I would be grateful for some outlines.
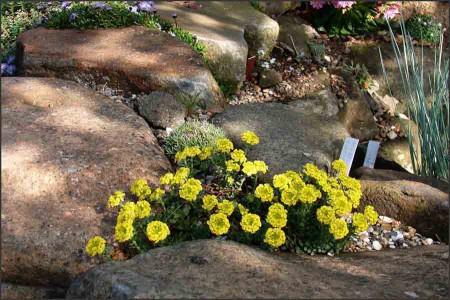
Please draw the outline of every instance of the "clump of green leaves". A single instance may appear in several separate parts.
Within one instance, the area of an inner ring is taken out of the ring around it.
[[[435,43],[440,41],[440,35],[441,25],[433,21],[431,17],[420,14],[417,14],[412,17],[406,21],[406,28],[410,36],[416,39],[421,40],[428,42]]]
[[[186,110],[186,114],[189,116],[192,116],[196,109],[200,108],[201,109],[206,109],[206,104],[204,98],[200,95],[204,92],[202,91],[199,92],[193,95],[187,93],[181,92],[183,93],[178,93],[174,96],[179,103],[183,104]]]
[[[347,72],[348,71],[354,75],[359,85],[362,89],[367,91],[373,84],[373,80],[367,69],[367,68],[364,64],[360,65],[358,62],[356,65],[352,61],[350,65],[345,65],[344,68]]]
[[[324,58],[325,52],[325,45],[322,43],[315,41],[308,41],[307,43],[313,57],[316,61],[320,61]]]
[[[174,129],[164,140],[163,149],[168,156],[173,158],[176,153],[187,147],[196,146],[203,148],[207,146],[213,146],[217,139],[227,137],[223,129],[205,121],[194,121],[192,122],[187,122]]]
[[[16,42],[17,36],[24,32],[41,24],[43,16],[43,13],[36,9],[32,3],[22,2],[7,2],[1,4],[1,22],[2,26],[1,37],[1,60],[3,61],[8,57],[15,54],[16,48]]]

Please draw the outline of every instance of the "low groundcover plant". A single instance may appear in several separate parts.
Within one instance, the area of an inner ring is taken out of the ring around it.
[[[282,174],[275,175],[270,183],[258,183],[258,177],[268,171],[267,165],[262,161],[249,161],[246,156],[248,148],[259,143],[258,135],[248,131],[240,135],[245,149],[237,149],[229,139],[219,137],[214,145],[201,148],[197,146],[187,147],[176,154],[175,159],[178,165],[177,172],[163,175],[157,187],[150,187],[145,179],[137,179],[130,188],[131,197],[128,201],[124,192],[118,191],[111,195],[107,206],[118,210],[115,238],[121,249],[129,257],[156,247],[168,245],[183,241],[215,237],[260,246],[271,251],[280,248],[298,253],[306,252],[305,245],[324,250],[319,252],[337,252],[345,246],[351,236],[368,229],[368,226],[376,223],[378,215],[370,205],[360,212],[352,212],[360,205],[361,189],[359,181],[346,175],[347,165],[341,160],[333,161],[330,175],[311,164],[306,164],[302,172],[288,171]],[[91,256],[102,255],[107,257],[104,240],[97,236],[89,241],[85,251]]]

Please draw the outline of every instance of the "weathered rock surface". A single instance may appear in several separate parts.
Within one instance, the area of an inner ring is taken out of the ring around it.
[[[379,44],[372,42],[365,42],[361,43],[354,43],[350,45],[353,62],[363,64],[367,67],[368,71],[379,84],[379,89],[378,93],[381,97],[389,93],[383,73],[381,61],[378,48],[380,47],[382,54],[385,68],[388,75],[389,84],[392,92],[392,95],[401,102],[397,106],[397,111],[404,112],[406,109],[403,103],[405,100],[403,93],[402,81],[400,77],[394,52],[393,52],[391,43]],[[428,73],[432,74],[434,66],[434,49],[426,48],[424,46],[423,57],[424,75]],[[424,80],[425,92],[426,97],[430,96],[429,85],[428,80]],[[417,46],[415,49],[417,58],[421,58],[421,47]]]
[[[107,298],[125,299],[182,298],[209,299],[214,298],[220,299],[275,298],[281,299],[294,298],[408,298],[407,293],[416,293],[419,298],[446,298],[448,294],[448,246],[426,246],[416,249],[369,252],[353,254],[345,253],[338,258],[319,255],[313,256],[297,256],[290,254],[275,255],[244,245],[230,241],[208,240],[200,240],[156,249],[127,261],[104,264],[88,271],[72,284],[67,294],[67,299],[103,299]],[[195,264],[201,260],[204,264]]]
[[[269,179],[274,175],[289,170],[299,171],[305,163],[315,163],[321,168],[327,168],[333,159],[337,157],[343,140],[348,134],[340,122],[335,118],[328,118],[312,113],[307,109],[293,108],[288,105],[277,103],[259,103],[257,104],[248,104],[231,107],[221,114],[214,116],[213,123],[223,127],[227,134],[236,144],[241,145],[240,135],[247,130],[254,131],[260,138],[260,143],[249,150],[249,158],[265,161],[269,167],[269,171],[264,178]]]
[[[373,170],[358,176],[361,182],[363,193],[361,200],[361,207],[368,205],[373,205],[379,214],[391,217],[417,229],[423,235],[434,238],[436,233],[443,241],[448,241],[449,219],[449,200],[448,191],[446,192],[427,184],[429,179],[425,180],[412,174],[383,170]],[[442,186],[441,182],[438,186]]]
[[[2,152],[1,181],[2,210],[1,214],[2,230],[2,280],[27,285],[46,285],[67,286],[74,277],[91,266],[91,260],[87,260],[83,250],[88,239],[96,235],[110,238],[114,227],[114,218],[106,209],[109,195],[118,190],[126,191],[135,179],[144,178],[154,185],[158,182],[158,177],[170,170],[171,166],[145,121],[126,106],[72,82],[51,78],[8,77],[2,79]]]
[[[291,9],[295,8],[295,7],[300,5],[300,3],[296,1],[258,1],[259,6],[265,14],[266,14],[271,17],[281,15]]]
[[[206,45],[206,56],[208,60],[208,64],[215,78],[222,83],[236,87],[240,87],[245,78],[247,57],[255,55],[260,49],[265,57],[270,53],[276,42],[279,30],[278,24],[268,16],[255,9],[247,1],[191,1],[191,5],[198,5],[197,9],[188,8],[178,3],[158,2],[156,8],[163,19],[173,22],[172,13],[177,13],[177,21],[179,26],[193,34]]]
[[[288,103],[289,106],[297,110],[304,111],[308,111],[324,117],[330,117],[338,115],[339,111],[338,100],[334,94],[328,89],[324,89],[316,93],[309,94],[304,99],[292,101]]]
[[[414,172],[410,154],[410,150],[409,145],[407,138],[398,138],[394,140],[389,140],[380,147],[379,151],[379,155],[385,159],[393,161],[400,165],[409,172],[412,173]]]
[[[347,95],[344,106],[340,113],[339,118],[352,137],[359,139],[361,141],[366,141],[374,138],[379,131],[369,104],[366,99],[366,95],[360,88],[356,82],[352,74],[341,70],[337,72],[344,80],[346,85]]]
[[[96,85],[106,85],[111,88],[128,91],[149,93],[153,91],[164,91],[169,93],[184,92],[194,95],[201,92],[210,110],[220,110],[225,104],[224,99],[217,83],[201,57],[189,45],[166,33],[153,29],[137,26],[123,28],[91,30],[57,30],[40,28],[27,31],[18,37],[18,43],[22,58],[18,60],[19,69],[23,75],[30,76],[55,77],[80,82],[95,88]]]
[[[311,56],[311,52],[307,42],[319,37],[319,35],[314,28],[301,18],[294,14],[287,14],[280,16],[277,20],[280,27],[280,33],[279,31],[278,41],[283,43],[293,48],[292,42],[290,36],[291,36],[295,44],[295,46],[300,55],[302,53],[306,56]]]
[[[272,87],[281,82],[282,82],[282,75],[278,72],[272,69],[265,69],[260,73],[259,86],[262,88],[267,88]]]
[[[184,123],[185,114],[186,114],[184,105],[178,102],[175,97],[169,94],[162,92],[155,92],[144,96],[139,99],[139,113],[155,127],[164,128],[174,128]]]
[[[67,288],[47,287],[24,286],[5,282],[2,282],[1,287],[1,295],[2,299],[58,299],[64,298]]]

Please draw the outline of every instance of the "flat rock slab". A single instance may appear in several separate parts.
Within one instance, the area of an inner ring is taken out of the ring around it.
[[[183,6],[179,3],[173,3],[165,2],[157,2],[155,6],[163,19],[173,22],[172,13],[177,13],[177,24],[197,37],[199,41],[206,45],[206,56],[212,73],[217,80],[236,87],[240,86],[245,78],[247,57],[255,55],[260,49],[265,57],[270,53],[276,42],[279,30],[278,24],[268,16],[253,8],[249,2],[241,1],[190,1],[190,7]]]
[[[408,294],[414,293],[421,298],[448,298],[448,246],[425,246],[415,249],[345,254],[335,257],[318,255],[314,256],[298,256],[286,253],[277,255],[230,241],[200,240],[156,249],[127,261],[104,264],[88,271],[72,284],[65,298],[100,299],[152,299],[156,298],[221,299],[259,299],[264,298],[293,299],[380,298],[408,299]]]
[[[69,29],[65,30],[57,30],[40,28],[27,31],[18,37],[18,43],[20,51],[19,69],[22,74],[28,76],[54,77],[76,81],[94,88],[98,85],[105,85],[111,88],[128,91],[149,93],[153,91],[163,91],[174,94],[178,92],[183,92],[194,95],[201,91],[209,110],[219,110],[225,103],[220,90],[210,71],[203,61],[202,57],[187,44],[165,32],[140,26],[133,26],[124,28],[89,30],[82,31]]]
[[[92,264],[83,251],[88,239],[96,235],[108,238],[113,232],[115,219],[106,207],[109,195],[118,190],[126,191],[134,180],[145,177],[150,183],[157,184],[159,176],[170,170],[171,166],[145,121],[126,106],[72,82],[58,79],[10,77],[2,79],[2,152],[1,181],[2,210],[1,214],[2,230],[2,280],[27,285],[52,285],[67,286],[76,275],[88,269]]]
[[[230,138],[238,145],[242,147],[240,137],[242,133],[248,130],[254,131],[260,137],[260,143],[250,149],[248,155],[250,159],[264,160],[269,167],[269,173],[263,178],[268,179],[274,175],[289,170],[300,171],[306,163],[315,163],[321,168],[328,168],[332,160],[338,157],[343,141],[348,134],[342,124],[335,118],[327,118],[309,111],[303,107],[297,107],[279,103],[258,103],[256,104],[246,104],[232,107],[214,117],[213,123],[223,127]]]
[[[415,228],[420,234],[435,239],[437,234],[441,240],[448,242],[449,220],[449,206],[448,183],[446,193],[444,187],[444,183],[438,180],[401,172],[386,170],[377,170],[362,168],[355,171],[353,175],[360,180],[363,194],[360,207],[364,207],[371,204],[379,214],[391,217]]]

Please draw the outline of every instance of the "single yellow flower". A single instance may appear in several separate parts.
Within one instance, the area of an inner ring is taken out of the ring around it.
[[[335,213],[333,208],[329,206],[322,206],[316,211],[317,219],[320,223],[325,224],[327,225],[331,223],[331,221],[335,219]]]
[[[230,227],[230,225],[229,221],[227,217],[224,213],[217,213],[211,215],[209,221],[207,221],[207,223],[210,229],[211,233],[215,234],[216,235],[222,235],[227,233]]]
[[[140,218],[145,218],[149,216],[150,216],[151,209],[150,205],[147,201],[141,200],[136,202],[136,217],[142,219]]]
[[[259,216],[255,214],[247,213],[248,214],[244,214],[241,220],[240,224],[243,230],[252,234],[253,234],[259,230],[261,226],[261,221]]]
[[[241,164],[245,162],[247,159],[244,151],[239,149],[236,149],[231,152],[231,158],[236,162]]]
[[[203,204],[202,206],[205,210],[210,211],[215,208],[218,203],[217,197],[214,195],[205,195],[203,198]]]
[[[346,221],[341,219],[333,219],[330,224],[330,230],[329,228],[330,233],[334,236],[335,239],[341,239],[345,237],[349,232]]]
[[[146,230],[146,234],[149,240],[155,243],[157,243],[165,239],[170,235],[170,231],[169,228],[166,223],[159,221],[151,221],[147,226]]]
[[[227,200],[223,200],[223,201],[217,204],[217,206],[219,210],[219,212],[223,213],[228,216],[230,216],[234,211],[234,203],[231,201]]]
[[[119,206],[123,201],[125,197],[125,193],[124,193],[121,191],[116,191],[114,194],[109,197],[108,206],[110,208]]]
[[[217,139],[217,150],[222,153],[228,153],[235,148],[233,144],[229,139],[223,138],[221,139]]]
[[[247,131],[243,133],[242,133],[241,137],[242,141],[250,145],[255,145],[259,143],[259,139],[257,135],[253,132],[251,131]]]
[[[262,202],[271,202],[274,196],[274,191],[270,184],[259,184],[255,190],[255,196],[260,199],[261,199]]]
[[[285,233],[279,228],[269,228],[266,233],[265,236],[264,242],[275,248],[277,248],[284,244],[286,239]]]
[[[89,256],[94,257],[94,256],[103,254],[103,253],[105,249],[106,242],[102,237],[98,236],[91,238],[88,242],[86,248],[86,252]]]
[[[136,196],[137,196],[139,200],[143,200],[149,198],[151,194],[151,190],[149,186],[148,185],[147,180],[143,179],[137,179],[132,185],[130,189],[131,193]]]

